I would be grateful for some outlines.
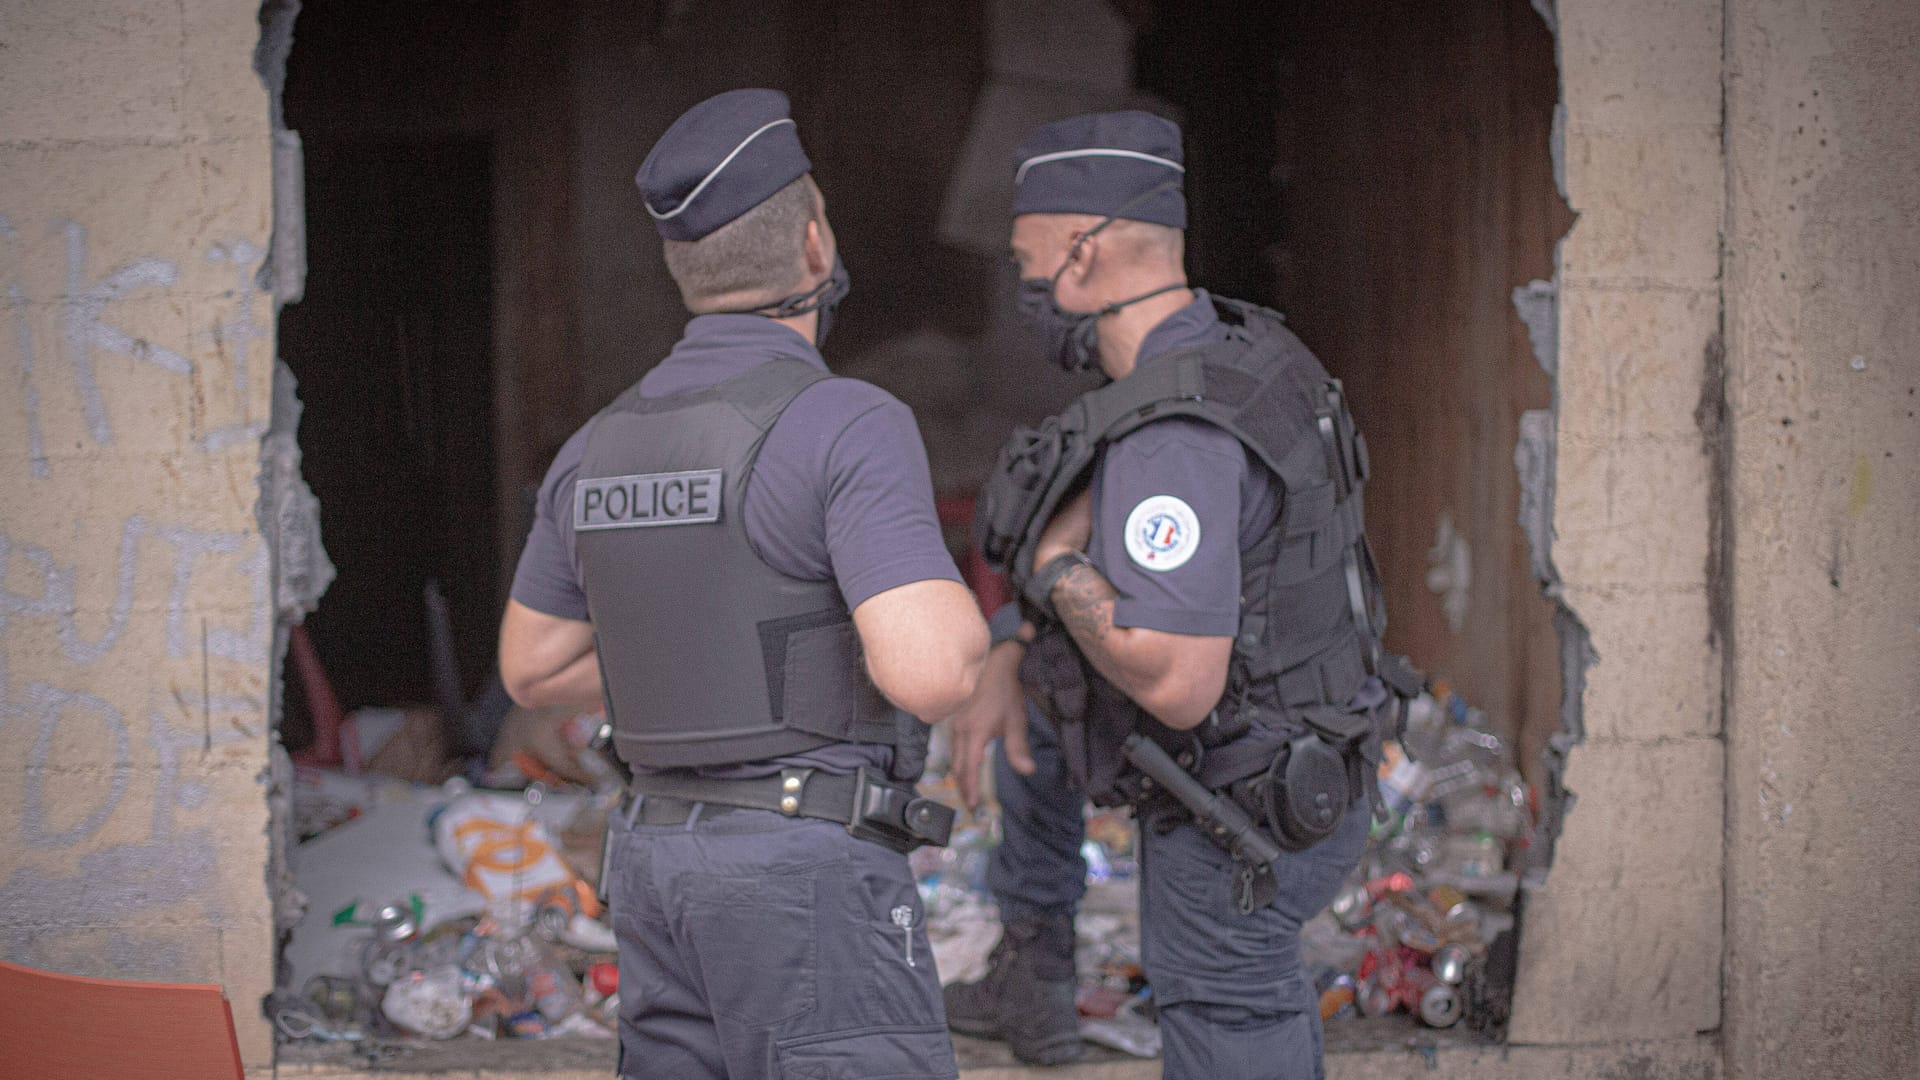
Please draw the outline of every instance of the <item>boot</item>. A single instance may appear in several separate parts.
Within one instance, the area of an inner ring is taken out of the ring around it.
[[[1043,916],[1005,922],[1002,937],[990,955],[988,972],[979,982],[950,985],[942,992],[950,1028],[962,1034],[1007,1042],[1017,1060],[1030,1065],[1060,1065],[1079,1059],[1084,1052],[1075,1004],[1077,985],[1074,963],[1074,930],[1071,916]]]

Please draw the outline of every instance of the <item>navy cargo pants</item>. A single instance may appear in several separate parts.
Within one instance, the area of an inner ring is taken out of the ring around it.
[[[1142,963],[1153,990],[1163,1038],[1163,1076],[1168,1080],[1323,1080],[1322,1033],[1315,993],[1301,966],[1300,926],[1330,903],[1365,850],[1368,814],[1364,799],[1350,808],[1336,834],[1306,851],[1286,853],[1275,865],[1278,893],[1271,906],[1242,917],[1231,900],[1232,860],[1187,819],[1162,835],[1151,821],[1142,823],[1140,900]],[[1029,741],[1037,769],[1033,776],[1020,776],[996,753],[995,782],[1002,809],[1003,841],[990,854],[988,881],[1004,919],[1073,912],[1084,893],[1082,794],[1067,771],[1051,725],[1029,709]]]
[[[951,1080],[957,1073],[920,900],[905,857],[868,841],[856,840],[840,825],[758,811],[705,806],[686,824],[611,823],[612,917],[619,945],[621,1076],[627,1080],[874,1080]]]

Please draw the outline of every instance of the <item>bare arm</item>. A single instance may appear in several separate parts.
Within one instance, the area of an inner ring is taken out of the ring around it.
[[[1114,588],[1092,567],[1079,566],[1062,576],[1051,596],[1062,622],[1093,666],[1128,696],[1167,726],[1186,730],[1204,722],[1224,691],[1232,643],[1230,638],[1170,633],[1146,628],[1113,626]]]
[[[520,705],[531,708],[559,705],[600,707],[603,703],[601,681],[591,622],[551,616],[509,599],[500,632],[499,662],[502,678],[509,695]]]
[[[988,645],[987,627],[970,592],[958,582],[930,578],[895,587],[868,598],[854,609],[853,617],[866,657],[868,672],[876,687],[896,706],[928,722],[938,721],[962,706],[976,690]]]
[[[1064,626],[1096,669],[1136,703],[1169,727],[1188,730],[1205,720],[1224,691],[1232,644],[1232,638],[1172,633],[1141,627],[1116,627],[1113,622],[1115,589],[1095,568],[1079,565],[1062,576],[1049,596]],[[1084,493],[1065,504],[1044,530],[1036,548],[1034,564],[1037,569],[1068,550],[1084,550],[1091,531],[1090,497]]]

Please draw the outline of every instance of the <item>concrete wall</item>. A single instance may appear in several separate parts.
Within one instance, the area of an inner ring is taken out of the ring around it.
[[[1727,394],[1732,440],[1732,691],[1729,717],[1727,1075],[1740,1078],[1912,1076],[1920,1040],[1920,841],[1908,809],[1915,786],[1913,741],[1920,715],[1920,305],[1920,4],[1858,0],[1733,0],[1727,5],[1728,239],[1726,268]]]
[[[1920,701],[1920,584],[1911,532],[1920,510],[1913,470],[1920,446],[1920,80],[1920,12],[1910,4],[1563,0],[1558,7],[1564,107],[1564,179],[1578,221],[1561,250],[1555,563],[1596,650],[1565,783],[1576,794],[1549,882],[1529,903],[1512,1035],[1516,1044],[1655,1039],[1654,1061],[1684,1061],[1701,1032],[1721,1027],[1728,1077],[1904,1076],[1917,1050],[1915,881],[1920,879],[1920,846],[1894,799],[1912,786],[1906,746]]]
[[[157,5],[126,0],[38,4],[0,4],[0,293],[4,293],[0,406],[0,956],[37,967],[106,976],[222,983],[234,1002],[246,1062],[268,1064],[272,1047],[257,1008],[272,976],[265,795],[271,619],[268,554],[255,519],[261,436],[268,420],[273,324],[270,299],[253,285],[269,239],[271,201],[268,97],[249,65],[259,36],[256,0]]]
[[[1720,102],[1721,12],[1716,0],[1562,0],[1557,11],[1564,119],[1564,185],[1577,221],[1563,242],[1559,268],[1558,427],[1553,558],[1564,584],[1564,600],[1587,626],[1599,662],[1590,667],[1565,784],[1577,796],[1557,845],[1551,877],[1526,905],[1511,1037],[1517,1043],[1562,1044],[1612,1039],[1683,1040],[1721,1023],[1723,755],[1720,680],[1722,631],[1712,622],[1718,565],[1710,558],[1716,458],[1695,414],[1704,393],[1716,400],[1724,175]]]

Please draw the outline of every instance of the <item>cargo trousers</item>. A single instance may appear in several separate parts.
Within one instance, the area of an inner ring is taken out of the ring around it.
[[[619,952],[621,1078],[684,1080],[949,1080],[958,1076],[921,904],[905,855],[850,836],[842,825],[754,810],[702,806],[683,824],[629,824],[617,814],[610,823],[610,903]]]
[[[1300,927],[1330,903],[1365,851],[1369,816],[1364,798],[1349,808],[1334,836],[1304,851],[1285,853],[1274,867],[1278,893],[1270,905],[1243,917],[1232,901],[1233,861],[1177,808],[1140,822],[1140,909],[1142,962],[1159,1015],[1165,1080],[1324,1080],[1321,1026],[1315,992],[1301,965]],[[988,881],[1004,920],[1073,913],[1085,891],[1083,792],[1072,781],[1051,724],[1029,708],[1028,734],[1036,772],[1022,777],[996,752],[994,779],[1002,810],[1003,841],[989,855]]]

